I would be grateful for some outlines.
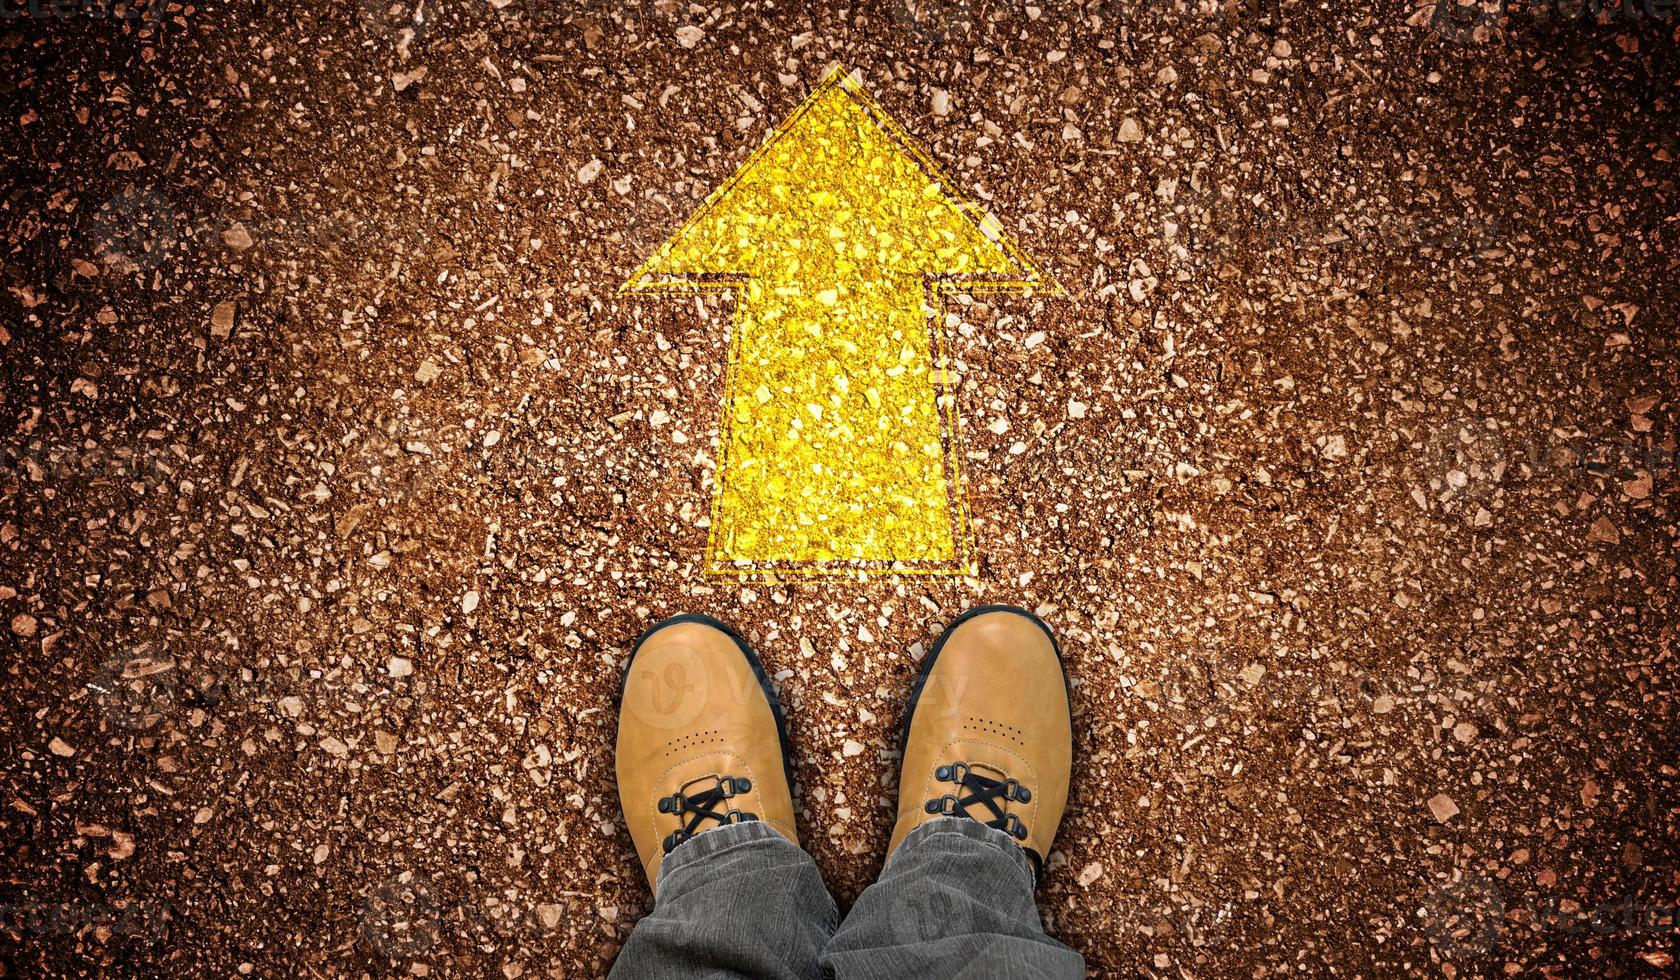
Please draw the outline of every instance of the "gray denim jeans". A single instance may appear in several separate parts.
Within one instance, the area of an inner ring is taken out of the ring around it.
[[[730,825],[700,834],[665,856],[655,908],[634,927],[609,976],[622,980],[666,980],[672,978],[775,980],[935,980],[946,977],[1063,980],[1084,976],[1083,957],[1045,935],[1033,897],[1034,884],[1030,863],[1011,838],[976,821],[955,817],[935,819],[912,832],[889,858],[878,881],[862,893],[843,923],[811,857],[761,821]]]

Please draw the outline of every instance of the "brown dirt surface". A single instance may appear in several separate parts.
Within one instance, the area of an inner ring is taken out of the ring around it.
[[[1676,406],[1680,388],[1679,23],[1533,3],[1506,16],[1424,2],[1106,0],[1065,5],[528,2],[155,3],[116,17],[101,2],[5,0],[0,29],[0,159],[5,160],[0,503],[0,956],[6,976],[600,976],[650,900],[617,811],[612,769],[615,687],[638,630],[675,611],[707,611],[739,626],[775,674],[792,726],[803,838],[844,906],[878,871],[895,801],[896,729],[919,656],[954,615],[981,601],[1026,604],[1060,633],[1074,686],[1077,774],[1040,903],[1049,931],[1086,955],[1093,976],[1639,975],[1671,967],[1677,927]],[[845,65],[1070,293],[956,302],[952,352],[979,565],[974,577],[742,585],[702,574],[731,302],[618,296],[617,288],[837,62]]]

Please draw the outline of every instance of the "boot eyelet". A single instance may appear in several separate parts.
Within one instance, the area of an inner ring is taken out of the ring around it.
[[[926,813],[946,816],[959,816],[957,797],[947,795],[929,800],[923,805]]]

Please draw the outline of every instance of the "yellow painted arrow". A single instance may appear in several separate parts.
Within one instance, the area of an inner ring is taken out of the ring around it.
[[[851,74],[838,68],[626,283],[623,291],[733,290],[736,296],[707,559],[707,572],[744,578],[973,572],[974,552],[958,452],[956,392],[949,387],[945,329],[928,323],[948,292],[1060,291],[1059,286],[1019,252],[995,220],[965,199],[934,161],[866,93]]]

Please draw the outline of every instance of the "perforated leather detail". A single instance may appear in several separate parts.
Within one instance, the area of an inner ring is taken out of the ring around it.
[[[1022,730],[1014,726],[990,719],[973,716],[968,716],[962,727],[964,731],[1006,740],[1018,745],[1024,744]]]
[[[665,754],[669,755],[686,752],[710,744],[722,744],[723,740],[719,729],[713,729],[689,734],[667,742],[665,746]]]

